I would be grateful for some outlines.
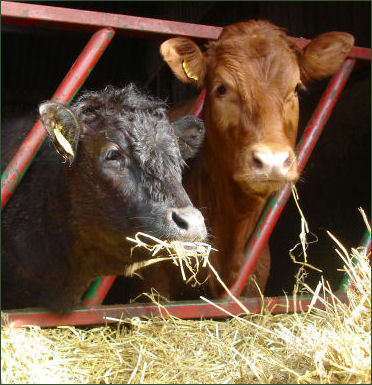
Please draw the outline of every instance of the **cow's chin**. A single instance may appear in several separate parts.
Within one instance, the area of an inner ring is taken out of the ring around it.
[[[278,191],[279,190],[285,186],[286,182],[280,181],[263,181],[265,182],[258,183],[254,183],[250,186],[251,192],[253,194],[266,197],[267,196],[274,192]]]
[[[279,190],[283,188],[287,182],[292,182],[289,180],[275,180],[255,178],[246,178],[244,179],[240,179],[236,180],[237,183],[242,191],[248,196],[256,196],[262,198],[267,198],[270,194]]]

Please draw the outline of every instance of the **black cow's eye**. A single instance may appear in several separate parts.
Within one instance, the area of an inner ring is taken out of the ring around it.
[[[101,160],[102,159],[104,163],[104,167],[106,167],[118,169],[122,170],[127,166],[128,162],[128,158],[119,150],[115,148],[107,148],[102,154]]]
[[[115,161],[120,160],[122,156],[119,150],[115,149],[109,149],[105,152],[104,156],[104,160],[107,161]]]
[[[227,91],[226,87],[222,85],[220,85],[217,89],[218,94],[221,95],[225,95]]]

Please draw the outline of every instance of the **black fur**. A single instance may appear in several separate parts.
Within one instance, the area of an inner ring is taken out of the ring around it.
[[[122,274],[126,264],[148,257],[143,253],[130,253],[131,244],[126,240],[126,236],[133,235],[138,231],[143,231],[161,238],[171,239],[182,238],[179,228],[166,219],[167,209],[188,207],[196,212],[181,184],[181,171],[184,163],[178,143],[178,136],[193,130],[193,118],[180,126],[176,135],[166,116],[166,105],[161,101],[141,93],[135,86],[130,85],[120,90],[110,86],[99,92],[84,92],[70,108],[79,124],[78,144],[72,165],[61,162],[51,145],[45,144],[20,185],[3,212],[2,225],[2,308],[47,307],[60,312],[69,311],[73,305],[79,304],[82,295],[93,279],[100,275]],[[50,114],[58,114],[65,106],[59,105]]]

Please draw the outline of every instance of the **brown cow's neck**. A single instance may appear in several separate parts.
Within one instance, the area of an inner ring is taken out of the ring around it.
[[[245,245],[255,225],[265,203],[266,199],[245,193],[233,180],[229,173],[212,154],[214,150],[208,149],[209,144],[205,142],[204,146],[185,176],[185,186],[194,205],[201,210],[206,220],[207,227],[211,235],[211,243],[218,251],[211,257],[212,263],[218,271],[221,277],[228,286],[232,284],[236,278],[243,258]],[[229,266],[229,271],[221,271],[220,266]],[[214,295],[220,291],[220,284],[216,290],[212,290]]]

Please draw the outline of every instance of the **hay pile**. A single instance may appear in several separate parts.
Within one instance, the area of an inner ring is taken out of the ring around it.
[[[326,311],[314,308],[307,313],[274,315],[264,314],[232,318],[224,321],[202,321],[182,320],[174,318],[128,319],[113,326],[86,328],[67,327],[50,329],[31,328],[27,329],[2,328],[1,361],[2,383],[371,383],[371,279],[369,259],[361,250],[352,249],[350,255],[338,244],[351,285],[347,290],[349,305],[339,303],[336,297],[327,306]],[[313,293],[314,299],[321,299],[324,294],[331,293],[327,282],[321,282]]]

